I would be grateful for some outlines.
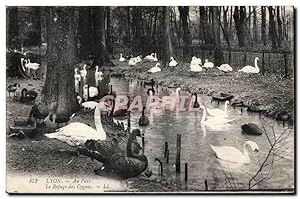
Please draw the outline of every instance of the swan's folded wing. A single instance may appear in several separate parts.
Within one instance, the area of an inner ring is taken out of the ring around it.
[[[229,146],[224,146],[220,147],[215,147],[213,148],[218,158],[224,160],[234,162],[240,162],[242,158],[243,160],[244,155],[237,149],[235,147]]]

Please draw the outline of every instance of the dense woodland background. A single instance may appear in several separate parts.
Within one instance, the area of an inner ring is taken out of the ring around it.
[[[228,6],[208,7],[204,6],[194,7],[185,6],[171,7],[143,7],[138,6],[134,7],[7,7],[7,47],[11,49],[21,49],[21,46],[42,46],[48,44],[46,49],[49,51],[52,38],[51,22],[62,15],[71,19],[58,22],[64,27],[72,23],[72,29],[70,33],[72,37],[70,41],[74,42],[76,62],[93,58],[101,65],[108,64],[119,52],[130,56],[145,55],[154,52],[158,52],[158,57],[165,64],[171,55],[177,59],[188,63],[194,55],[203,59],[207,58],[214,61],[216,65],[224,63],[241,66],[253,62],[255,56],[262,58],[262,73],[269,72],[281,74],[285,76],[293,75],[294,25],[294,12],[293,7],[275,6]]]

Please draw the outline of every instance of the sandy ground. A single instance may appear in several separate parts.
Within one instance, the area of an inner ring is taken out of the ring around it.
[[[194,91],[202,94],[211,95],[217,92],[224,92],[233,94],[236,98],[241,99],[247,104],[255,103],[267,107],[266,115],[273,116],[282,111],[287,111],[291,124],[294,119],[294,97],[293,80],[283,80],[274,76],[264,76],[258,75],[250,77],[236,72],[231,73],[226,76],[215,68],[207,71],[196,74],[189,73],[189,64],[182,64],[173,71],[163,68],[161,72],[154,74],[147,73],[147,70],[155,65],[154,63],[143,63],[131,68],[126,64],[116,61],[114,66],[110,68],[114,74],[123,74],[130,78],[137,78],[145,80],[149,80],[153,78],[163,87],[180,87],[184,90]],[[7,150],[6,154],[7,170],[7,174],[24,174],[60,176],[87,176],[93,178],[95,175],[93,171],[101,166],[101,164],[86,157],[76,155],[75,149],[68,146],[68,145],[55,140],[49,140],[42,134],[52,131],[41,125],[37,130],[35,135],[31,138],[15,138],[7,137]],[[175,185],[169,182],[159,180],[154,177],[147,179],[144,177],[138,177],[130,180],[130,187],[129,191],[159,192],[160,191],[183,191]],[[7,131],[6,135],[10,134],[9,127],[17,117],[27,117],[33,104],[22,104],[16,99],[7,96],[7,108],[6,112],[7,116]],[[16,82],[20,83],[22,88],[32,89],[40,93],[43,86],[43,82],[36,80],[24,80],[8,78],[6,84],[11,84]],[[80,115],[76,116],[83,122],[93,124],[92,114],[88,115]]]

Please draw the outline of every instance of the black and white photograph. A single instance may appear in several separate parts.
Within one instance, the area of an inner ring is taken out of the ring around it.
[[[11,194],[229,194],[296,194],[296,137],[295,66],[296,8],[291,5],[222,5],[206,6],[199,1],[197,5],[171,6],[115,6],[93,5],[69,6],[23,5],[6,5],[6,28],[2,29],[6,37],[6,77],[5,81],[6,131],[6,161],[6,193]]]

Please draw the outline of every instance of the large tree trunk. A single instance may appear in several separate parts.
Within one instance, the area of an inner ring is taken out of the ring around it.
[[[275,49],[278,47],[276,30],[274,16],[274,10],[272,6],[270,6],[268,7],[269,13],[269,37],[271,40],[272,44],[272,48]]]
[[[258,35],[257,20],[257,15],[256,6],[254,6],[253,9],[253,39],[256,44],[258,40]]]
[[[53,102],[57,102],[58,106],[56,112],[58,117],[70,117],[70,114],[72,114],[76,107],[75,97],[74,82],[73,76],[75,60],[75,27],[76,27],[75,23],[74,8],[66,7],[56,7],[50,8],[49,21],[48,44],[47,63],[47,72],[45,84],[42,101],[45,105],[49,105]]]
[[[277,23],[278,27],[277,25],[278,29],[278,44],[280,48],[281,46],[281,45],[283,38],[282,23],[280,13],[280,6],[277,6]]]
[[[93,37],[92,23],[91,8],[89,7],[80,7],[79,10],[79,27],[78,34],[80,43],[79,56],[81,59],[85,60],[89,59],[89,55],[90,55],[94,53],[96,48],[94,44],[95,44]]]
[[[212,25],[213,29],[214,47],[214,61],[216,66],[219,66],[224,63],[224,59],[223,54],[221,47],[220,31],[219,14],[220,14],[219,9],[217,6],[213,6],[211,10],[212,12]]]
[[[245,47],[245,43],[246,29],[246,10],[245,6],[240,6],[240,8],[237,6],[235,6],[233,17],[235,22],[236,32],[237,30],[237,36],[240,48],[241,47]]]
[[[110,7],[106,7],[106,42],[107,50],[109,54],[112,54],[112,43],[111,28],[111,11]]]
[[[184,59],[188,58],[189,60],[191,56],[191,43],[192,43],[190,35],[188,20],[189,20],[189,6],[179,6],[178,8],[180,15],[181,25],[183,32],[182,38],[184,45]]]
[[[133,10],[133,18],[134,32],[134,38],[136,50],[139,52],[134,52],[139,54],[141,53],[143,41],[142,40],[142,15],[141,8],[139,7],[134,7]]]
[[[95,7],[93,10],[93,14],[95,33],[95,41],[97,49],[96,50],[96,55],[97,59],[95,64],[102,66],[109,61],[109,58],[107,50],[106,41],[105,21],[105,8],[102,6],[98,7]]]
[[[205,44],[211,44],[212,42],[212,37],[210,33],[209,35],[211,28],[210,30],[209,13],[208,8],[204,7],[205,6],[201,6],[199,7],[200,19],[200,23],[201,27],[200,31],[202,32],[202,38],[205,42]]]
[[[13,6],[9,6],[11,7],[7,7],[7,28],[7,36],[6,40],[7,44],[7,47],[13,48],[20,49],[20,44],[18,40],[18,33],[19,35],[18,28],[18,8]]]
[[[168,66],[169,61],[171,56],[173,56],[173,52],[171,40],[170,29],[169,24],[170,26],[170,15],[169,8],[170,7],[166,6],[164,7],[163,8],[163,16],[164,24],[163,22],[164,30],[164,47],[162,61],[163,66]]]
[[[266,10],[265,6],[261,6],[262,17],[261,30],[261,39],[264,45],[265,47],[267,43],[266,28]]]
[[[154,23],[152,35],[152,45],[156,45],[156,37],[157,25],[158,11],[159,7],[157,7],[159,6],[155,7],[155,10]]]

